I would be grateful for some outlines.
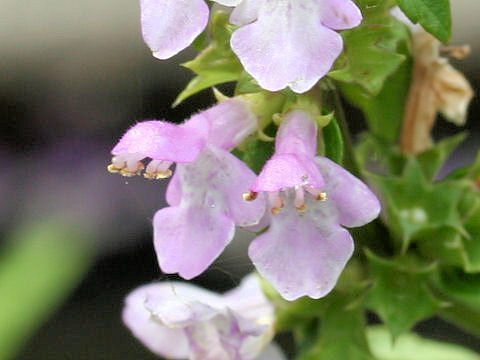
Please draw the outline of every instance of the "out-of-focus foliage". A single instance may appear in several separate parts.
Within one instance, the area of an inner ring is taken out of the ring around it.
[[[16,353],[24,343],[33,333],[57,308],[77,285],[90,266],[91,254],[91,245],[85,238],[86,234],[82,234],[78,227],[71,227],[58,219],[36,224],[29,224],[21,228],[9,238],[0,255],[0,358],[6,360],[14,357]]]
[[[420,359],[425,360],[478,360],[478,354],[459,346],[424,338],[412,333],[402,335],[393,343],[387,329],[380,326],[374,326],[367,329],[367,338],[375,358],[379,360],[416,360]]]

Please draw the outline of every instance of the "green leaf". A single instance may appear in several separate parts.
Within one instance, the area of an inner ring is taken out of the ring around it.
[[[464,225],[469,237],[464,239],[465,252],[468,254],[468,258],[470,263],[470,269],[467,268],[466,271],[476,272],[480,272],[480,208],[478,205],[475,212],[468,218]]]
[[[392,175],[400,176],[404,171],[405,167],[410,160],[417,162],[423,176],[427,182],[434,181],[438,173],[452,153],[456,148],[466,137],[465,133],[461,133],[445,139],[436,144],[428,150],[415,156],[401,153],[398,146],[387,143],[370,134],[366,134],[356,147],[356,155],[363,168],[367,166],[367,162],[375,161],[384,168],[382,172]],[[453,180],[460,179],[467,176],[471,168],[469,167],[464,169],[446,180]]]
[[[255,93],[259,92],[263,90],[258,84],[256,80],[246,72],[244,70],[240,76],[237,83],[235,90],[235,95],[247,94],[251,93]]]
[[[456,305],[443,309],[438,315],[449,322],[454,324],[465,331],[473,334],[478,338],[480,338],[480,312],[478,308],[473,310],[470,308],[462,305],[454,304]]]
[[[464,193],[458,207],[458,209],[463,221],[467,222],[473,217],[474,219],[474,213],[477,212],[480,207],[480,190],[475,182],[472,182],[464,178],[465,179],[460,179],[456,182],[464,185]]]
[[[326,309],[321,321],[319,332],[320,337],[311,347],[298,356],[297,360],[336,360],[340,359],[357,360],[373,360],[374,358],[370,351],[365,334],[365,317],[363,308],[360,306],[352,306],[353,299],[339,294],[330,294],[327,299],[330,303]]]
[[[456,266],[461,267],[466,273],[476,272],[480,272],[480,193],[475,184],[467,179],[459,179],[454,182],[458,188],[463,188],[463,193],[457,207],[457,211],[461,219],[462,231],[449,227],[442,227],[435,229],[427,229],[416,236],[418,246],[422,253],[430,258],[440,261],[441,265]]]
[[[304,297],[295,301],[291,302],[282,299],[275,302],[276,316],[275,327],[277,331],[282,331],[291,330],[301,326],[309,326],[312,320],[321,316],[325,311],[325,309],[328,305],[328,301],[312,299],[308,297]]]
[[[337,121],[334,117],[327,126],[323,128],[323,135],[325,150],[325,156],[329,158],[333,161],[341,165],[343,163],[344,149],[344,145],[342,133]]]
[[[466,250],[464,238],[458,231],[449,227],[440,227],[436,229],[430,229],[420,232],[417,236],[417,244],[421,253],[428,258],[437,261],[443,266],[456,266],[461,267],[466,271],[471,271],[477,269],[477,265],[473,264],[469,258],[469,254]]]
[[[475,161],[471,166],[468,173],[468,178],[476,182],[480,179],[480,152],[479,152]]]
[[[378,139],[388,144],[396,143],[400,133],[406,101],[410,85],[412,66],[411,58],[407,58],[400,66],[397,71],[388,77],[380,93],[376,96],[370,96],[360,85],[343,83],[341,84],[340,89],[349,102],[360,108],[364,112],[370,132]]]
[[[388,5],[380,3],[373,6],[368,3],[361,4],[364,17],[363,24],[354,29],[341,32],[345,45],[345,51],[336,62],[335,69],[329,73],[330,77],[341,82],[358,84],[364,88],[370,95],[375,96],[380,92],[386,79],[397,70],[406,57],[398,51],[399,45],[409,39],[408,29],[404,25],[390,15]]]
[[[406,332],[419,321],[434,315],[441,306],[441,302],[435,298],[429,289],[427,284],[427,280],[435,270],[435,266],[420,267],[415,264],[413,265],[407,262],[405,257],[392,260],[383,259],[376,256],[372,252],[367,252],[367,255],[374,280],[373,284],[366,301],[367,307],[378,314],[386,324],[393,338],[397,337],[401,334]]]
[[[432,340],[424,338],[412,333],[405,334],[401,336],[393,343],[387,329],[382,326],[374,326],[367,329],[367,338],[373,353],[379,360],[473,360],[480,360],[480,355],[470,350],[457,345]]]
[[[262,278],[261,282],[262,290],[269,300],[275,307],[275,328],[277,332],[292,330],[294,330],[299,327],[304,328],[306,325],[309,329],[312,320],[320,317],[324,314],[330,303],[330,296],[322,299],[314,299],[307,297],[303,297],[295,301],[286,301],[269,282]],[[298,335],[302,334],[302,329],[299,330]],[[312,328],[307,330],[311,333]]]
[[[448,296],[448,301],[455,301],[476,309],[480,312],[480,276],[473,274],[468,274],[458,269],[450,268],[440,273],[436,278],[436,283],[440,288],[441,292]]]
[[[274,141],[265,141],[257,138],[246,143],[243,153],[242,159],[254,172],[258,174],[261,170],[266,162],[273,156],[275,145]],[[276,130],[276,126],[272,123],[265,129],[265,133],[269,136],[274,137]]]
[[[87,241],[78,234],[76,228],[71,228],[61,223],[49,222],[29,226],[22,229],[9,240],[0,258],[0,359],[11,359],[24,343],[55,310],[64,300],[67,295],[76,287],[90,265],[90,247]]]
[[[374,175],[370,175],[370,179],[376,184],[384,201],[387,222],[392,233],[400,243],[402,252],[406,251],[411,241],[424,231],[449,227],[461,233],[466,234],[457,208],[462,196],[464,189],[463,185],[450,181],[433,184],[428,183],[425,179],[420,166],[414,158],[409,158],[401,177],[386,177]]]
[[[215,85],[236,80],[236,75],[218,72],[214,72],[209,74],[196,76],[195,78],[191,80],[185,88],[178,96],[175,100],[172,106],[173,107],[177,106],[183,102],[183,101],[201,91],[209,88]]]
[[[430,149],[418,155],[417,159],[421,167],[422,167],[423,173],[427,180],[431,181],[434,180],[438,172],[444,164],[451,154],[456,148],[466,137],[466,133],[461,133],[443,140]]]
[[[212,35],[211,43],[203,50],[198,55],[194,60],[181,64],[185,67],[188,68],[197,74],[195,78],[191,80],[187,86],[178,96],[173,105],[176,106],[189,97],[200,91],[215,85],[238,80],[243,71],[243,68],[238,59],[231,50],[229,45],[229,41],[233,28],[229,23],[229,15],[221,11],[218,11],[213,14],[210,28]]]
[[[414,23],[420,23],[424,29],[436,37],[442,42],[446,43],[450,40],[452,33],[452,23],[450,5],[449,0],[397,0],[398,5],[410,20]]]
[[[458,269],[450,269],[439,274],[433,278],[432,284],[436,292],[437,296],[441,296],[444,301],[448,301],[451,305],[441,309],[440,316],[452,322],[458,326],[480,337],[480,277],[476,274],[467,274]]]
[[[443,265],[456,266],[461,267],[466,273],[480,273],[480,208],[478,208],[467,221],[463,225],[468,236],[466,236],[458,231],[448,227],[422,232],[417,237],[417,243],[422,253],[431,258],[439,261]]]

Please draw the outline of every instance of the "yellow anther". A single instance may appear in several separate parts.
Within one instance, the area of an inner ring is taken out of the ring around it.
[[[317,195],[316,200],[319,201],[323,201],[327,200],[327,193],[325,192],[321,192],[321,193]]]
[[[139,175],[139,173],[135,171],[136,172],[125,170],[124,169],[120,171],[120,174],[125,177],[132,177],[138,175]]]
[[[138,162],[137,169],[136,169],[132,171],[125,168],[121,169],[120,172],[122,176],[128,177],[132,177],[138,175],[140,175],[142,171],[143,171],[145,167],[143,163],[142,162]]]
[[[296,207],[297,211],[301,212],[305,212],[307,209],[307,208],[306,204],[304,204],[298,207]]]
[[[173,174],[172,170],[168,169],[166,171],[157,173],[157,177],[155,178],[160,179],[165,179],[171,177]]]
[[[277,215],[278,214],[282,211],[283,207],[273,207],[271,210],[271,212],[273,215]]]
[[[146,172],[142,175],[146,178],[149,179],[154,179],[156,178],[156,174],[154,173],[150,173]]]
[[[248,193],[243,193],[242,196],[245,201],[251,201],[255,200],[258,196],[258,193],[251,191]]]
[[[111,164],[107,166],[107,171],[111,173],[117,173],[121,171],[122,170],[121,168],[117,168],[114,164]]]
[[[147,172],[144,173],[144,177],[148,179],[156,180],[165,179],[171,177],[173,173],[172,170],[168,169],[166,171],[162,172],[155,172],[151,173]]]

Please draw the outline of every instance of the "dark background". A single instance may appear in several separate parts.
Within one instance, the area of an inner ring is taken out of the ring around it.
[[[141,39],[137,1],[118,0],[67,2],[52,0],[37,2],[0,0],[0,162],[3,170],[0,175],[0,234],[7,236],[19,225],[47,216],[67,213],[85,226],[91,226],[95,233],[96,261],[86,277],[64,305],[42,326],[20,354],[17,359],[155,359],[126,330],[120,320],[123,299],[130,290],[146,282],[176,278],[162,275],[157,266],[151,239],[151,220],[155,211],[164,206],[164,183],[124,178],[107,173],[105,169],[110,159],[109,151],[123,132],[135,122],[150,118],[180,121],[214,102],[210,91],[203,92],[174,109],[169,106],[191,77],[190,72],[177,64],[194,56],[187,51],[169,61],[159,61],[153,58]],[[465,72],[475,89],[479,89],[480,69],[476,49],[480,44],[477,18],[480,6],[475,0],[454,1],[456,33],[453,44],[472,43],[474,54],[464,62],[455,62],[455,66]],[[195,281],[200,284],[218,290],[225,290],[236,285],[241,277],[252,268],[244,252],[248,243],[248,236],[243,232],[209,271]],[[479,144],[480,124],[476,119],[479,109],[478,97],[472,103],[467,128],[472,135],[454,154],[448,166],[454,167],[466,164],[474,158]],[[474,339],[440,321],[434,320],[420,325],[419,329],[434,337],[467,344],[480,350]],[[364,126],[360,113],[347,107],[347,116],[352,130],[358,134]],[[454,126],[439,119],[435,134],[439,138],[460,131]]]

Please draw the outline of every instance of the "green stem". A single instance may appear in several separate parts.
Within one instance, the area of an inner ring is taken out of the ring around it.
[[[333,98],[335,110],[335,117],[340,127],[343,136],[344,142],[345,151],[344,158],[345,167],[352,173],[358,177],[361,177],[361,172],[356,160],[353,147],[353,143],[348,126],[343,108],[342,101],[339,94],[338,90],[333,90]]]

